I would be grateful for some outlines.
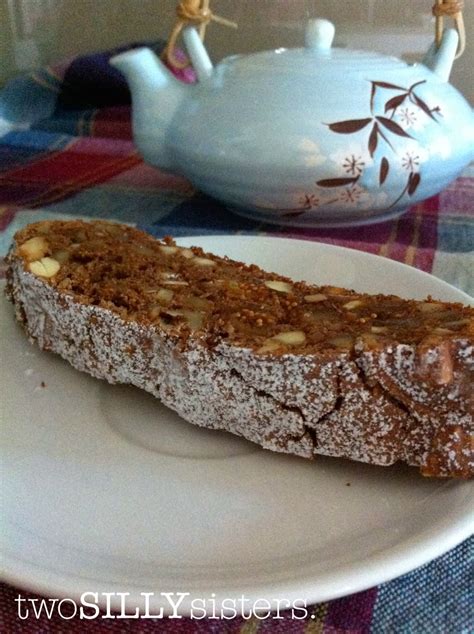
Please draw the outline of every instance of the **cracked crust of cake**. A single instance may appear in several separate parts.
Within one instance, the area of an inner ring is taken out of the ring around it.
[[[473,336],[474,310],[459,304],[445,304],[429,299],[419,303],[389,296],[369,296],[333,287],[315,287],[193,249],[182,249],[169,240],[162,242],[129,227],[102,222],[58,221],[32,224],[17,234],[8,258],[7,293],[31,341],[61,356],[77,369],[113,383],[127,383],[145,389],[190,422],[203,427],[227,430],[269,449],[310,458],[320,454],[387,466],[399,461],[418,467],[424,475],[446,477],[471,477],[474,472],[472,381],[474,369]]]

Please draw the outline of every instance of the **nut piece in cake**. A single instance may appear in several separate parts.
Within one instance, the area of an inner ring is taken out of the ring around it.
[[[304,300],[309,303],[318,303],[327,300],[327,296],[325,294],[319,293],[315,293],[317,294],[312,294],[304,296]]]
[[[272,352],[279,350],[282,346],[296,346],[304,344],[306,340],[306,334],[302,331],[287,331],[278,334],[266,340],[258,351],[259,353]]]
[[[216,265],[216,264],[217,263],[210,259],[202,257],[196,257],[192,260],[195,265],[203,267],[212,267]]]
[[[54,276],[60,269],[60,265],[58,261],[50,257],[43,257],[40,259],[29,263],[29,270],[34,274],[38,276],[46,278],[50,278]]]
[[[292,290],[292,286],[288,283],[283,281],[277,280],[268,280],[264,282],[266,286],[272,290],[274,290],[283,293],[290,293]]]
[[[19,248],[19,252],[27,261],[31,262],[43,258],[48,252],[49,248],[47,243],[44,237],[40,236],[35,237],[31,238],[22,244]]]

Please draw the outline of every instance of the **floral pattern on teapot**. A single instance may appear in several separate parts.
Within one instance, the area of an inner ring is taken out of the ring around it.
[[[407,88],[386,81],[372,80],[370,98],[370,117],[334,122],[327,125],[331,131],[338,134],[353,135],[365,130],[369,131],[366,144],[369,157],[373,161],[377,149],[384,143],[400,159],[398,169],[403,168],[407,173],[406,182],[400,195],[385,208],[390,210],[406,195],[413,196],[421,182],[420,165],[427,153],[421,146],[414,150],[407,149],[405,144],[401,160],[397,148],[397,136],[417,140],[412,134],[407,133],[408,128],[415,131],[424,125],[419,121],[424,117],[435,122],[442,114],[439,104],[431,107],[415,92],[415,88],[427,82],[424,80],[416,82]],[[368,191],[359,185],[368,161],[364,156],[364,149],[361,145],[359,149],[343,156],[341,166],[346,175],[338,177],[314,181],[318,188],[340,190],[338,194],[329,198],[315,192],[302,194],[299,199],[301,210],[289,211],[285,215],[292,216],[301,215],[323,204],[327,206],[333,204],[355,206],[362,201],[367,203]],[[379,162],[379,175],[378,180],[380,187],[384,184],[393,166],[385,151]],[[396,92],[396,96],[390,96],[383,104],[383,114],[375,111],[375,100],[377,92],[382,90]]]

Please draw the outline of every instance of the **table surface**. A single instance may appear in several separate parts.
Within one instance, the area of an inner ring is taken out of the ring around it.
[[[108,67],[106,54],[68,60],[57,67],[44,69],[11,82],[0,95],[0,179],[0,256],[5,255],[14,233],[29,222],[42,219],[105,218],[131,223],[155,235],[250,234],[283,236],[346,246],[397,260],[431,273],[472,295],[474,291],[474,172],[472,168],[438,196],[417,205],[398,219],[370,226],[334,229],[301,229],[264,225],[232,215],[221,205],[196,191],[184,178],[159,172],[142,162],[131,140],[128,95],[120,77]],[[305,622],[283,621],[275,623],[250,620],[151,623],[89,621],[86,626],[77,620],[41,619],[26,623],[18,619],[15,596],[32,597],[24,591],[4,584],[0,588],[0,629],[5,632],[33,631],[44,632],[129,630],[137,628],[141,631],[231,631],[254,632],[272,629],[282,632],[432,632],[455,633],[474,631],[474,537],[444,556],[396,580],[358,594],[315,606]],[[4,275],[4,266],[0,264],[0,276]]]

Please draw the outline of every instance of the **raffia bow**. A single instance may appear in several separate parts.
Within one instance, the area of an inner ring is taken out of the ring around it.
[[[450,17],[454,20],[459,36],[459,48],[456,55],[456,59],[462,55],[465,49],[466,43],[466,35],[463,17],[464,0],[436,0],[436,2],[432,9],[433,14],[436,19],[436,42],[438,46],[441,44],[445,17]]]
[[[183,61],[176,58],[175,51],[177,41],[183,29],[189,25],[198,26],[201,39],[204,40],[206,29],[210,22],[215,22],[233,28],[238,28],[236,23],[216,15],[211,10],[209,6],[211,0],[182,0],[178,5],[176,10],[177,20],[175,24],[166,47],[163,53],[163,57],[169,65],[179,69],[183,69],[190,65],[189,60]]]

